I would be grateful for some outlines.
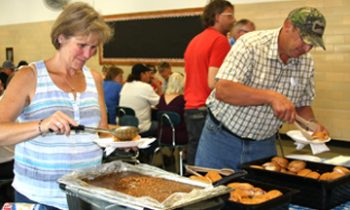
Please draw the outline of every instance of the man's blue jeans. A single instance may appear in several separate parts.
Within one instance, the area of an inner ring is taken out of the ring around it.
[[[231,168],[236,170],[241,168],[242,164],[252,161],[272,156],[276,156],[277,152],[275,144],[275,136],[259,141],[242,139],[222,129],[221,125],[216,125],[208,114],[202,133],[197,150],[195,164],[199,166],[214,168]]]
[[[194,163],[195,158],[199,140],[205,121],[207,113],[207,111],[204,106],[203,108],[205,109],[191,109],[185,110],[184,115],[184,119],[185,121],[188,134],[188,139],[187,158],[187,164],[193,165]]]

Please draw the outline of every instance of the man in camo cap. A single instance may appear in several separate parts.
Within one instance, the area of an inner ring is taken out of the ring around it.
[[[216,168],[228,168],[239,169],[244,163],[277,155],[275,144],[275,137],[282,123],[294,123],[296,113],[310,121],[316,121],[311,106],[315,94],[314,81],[314,62],[309,52],[314,47],[319,46],[326,49],[322,38],[325,30],[326,22],[324,16],[315,8],[303,7],[294,10],[289,14],[280,28],[270,30],[254,31],[241,36],[233,46],[227,55],[216,76],[217,83],[207,100],[208,115],[200,139],[196,157],[195,165]],[[319,122],[317,130],[329,134]]]
[[[325,29],[326,23],[326,21],[324,17],[316,8],[307,7],[303,7],[294,10],[289,14],[288,19],[290,19],[294,26],[300,29],[300,34],[304,42],[308,44],[316,46],[320,46],[325,50],[324,42],[323,41],[322,37]]]

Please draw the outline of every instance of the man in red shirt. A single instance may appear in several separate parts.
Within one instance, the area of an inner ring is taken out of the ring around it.
[[[234,14],[234,7],[229,1],[223,0],[213,0],[205,7],[202,16],[205,29],[193,38],[188,45],[184,55],[186,77],[184,95],[186,101],[185,108],[185,120],[189,136],[187,163],[189,164],[193,164],[198,143],[205,120],[206,112],[205,102],[215,84],[215,76],[224,59],[230,48],[226,35],[231,29],[235,21]]]

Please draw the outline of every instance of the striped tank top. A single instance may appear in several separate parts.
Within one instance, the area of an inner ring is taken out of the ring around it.
[[[45,136],[38,136],[16,145],[15,150],[15,163],[14,168],[15,176],[13,186],[17,191],[30,199],[40,203],[62,209],[68,209],[65,192],[58,187],[57,179],[69,172],[78,169],[95,166],[101,164],[102,156],[102,150],[92,140],[98,136],[94,134],[78,133],[72,132],[70,136],[51,134],[50,133]],[[98,102],[98,95],[94,79],[88,68],[84,67],[83,71],[86,81],[87,86],[85,91],[77,94],[75,99],[72,93],[67,93],[58,88],[51,79],[46,68],[44,61],[40,61],[35,63],[37,71],[37,84],[34,97],[31,102],[22,112],[18,118],[19,122],[35,121],[46,118],[50,116],[58,110],[68,115],[80,124],[88,126],[98,126],[100,119],[100,108]]]

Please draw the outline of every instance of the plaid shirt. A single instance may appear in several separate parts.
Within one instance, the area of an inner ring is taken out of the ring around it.
[[[233,46],[225,59],[216,76],[216,79],[222,79],[237,82],[253,88],[273,90],[282,94],[290,99],[296,107],[305,106],[310,106],[315,94],[314,85],[314,70],[313,61],[310,54],[305,54],[297,58],[290,58],[287,64],[283,63],[278,54],[278,36],[280,29],[275,30],[255,31],[242,36]],[[250,106],[240,106],[228,104],[218,100],[215,97],[215,88],[208,98],[206,103],[215,117],[226,127],[234,133],[243,138],[249,138],[257,140],[262,140],[270,137],[276,133],[283,122],[274,115],[272,107],[268,104],[264,105]]]

